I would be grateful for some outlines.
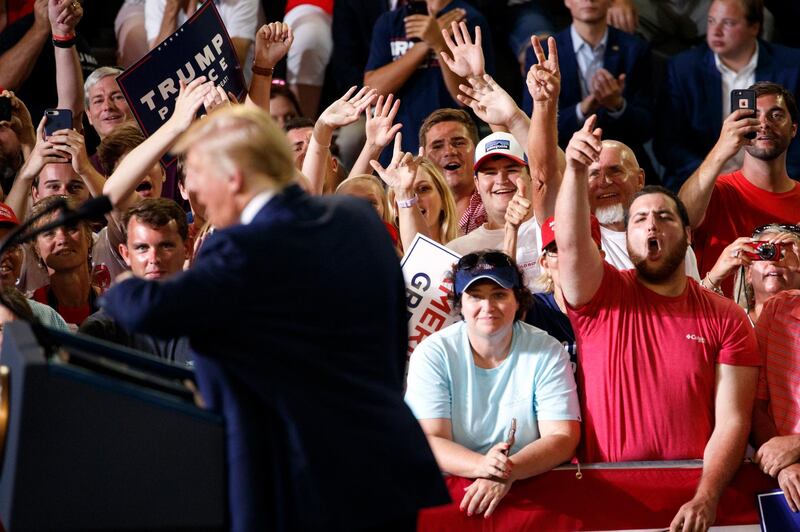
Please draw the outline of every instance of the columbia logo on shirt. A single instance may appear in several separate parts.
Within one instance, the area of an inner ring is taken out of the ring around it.
[[[706,339],[704,337],[695,335],[693,334],[687,334],[686,337],[687,340],[692,340],[697,341],[697,342],[702,344],[706,343]]]

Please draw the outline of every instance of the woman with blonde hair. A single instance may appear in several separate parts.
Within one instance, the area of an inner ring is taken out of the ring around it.
[[[438,168],[429,160],[423,157],[415,157],[410,153],[403,153],[400,147],[401,137],[399,132],[395,138],[394,155],[388,167],[384,168],[379,162],[374,160],[370,163],[390,189],[388,193],[389,205],[395,208],[401,240],[404,249],[408,249],[417,233],[424,235],[441,244],[445,244],[457,237],[458,227],[454,198]]]
[[[726,247],[715,264],[702,281],[703,286],[718,293],[722,293],[719,286],[724,279],[735,274],[733,299],[744,308],[750,322],[754,325],[766,300],[783,290],[800,288],[800,274],[797,270],[798,266],[798,253],[800,246],[800,226],[791,224],[769,223],[756,228],[750,237],[740,237]]]

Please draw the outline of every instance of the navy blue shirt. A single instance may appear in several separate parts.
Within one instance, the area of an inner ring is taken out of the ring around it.
[[[571,323],[566,315],[560,309],[552,293],[535,293],[532,305],[529,308],[524,321],[529,324],[545,331],[562,343],[570,356],[573,372],[575,372],[577,365],[577,354],[575,336]]]
[[[439,63],[441,59],[431,50],[428,56],[420,65],[395,96],[402,100],[395,122],[404,124],[402,130],[403,151],[417,153],[419,128],[426,117],[432,112],[440,108],[460,108],[460,104],[452,99],[446,87]],[[382,14],[376,23],[372,36],[370,53],[365,72],[376,70],[402,57],[415,43],[406,37],[404,20],[409,14],[407,5]],[[453,9],[460,8],[466,11],[466,23],[474,39],[474,28],[480,25],[482,33],[482,45],[486,62],[486,71],[493,72],[493,54],[490,31],[486,19],[473,7],[462,0],[454,0],[437,14],[439,16]]]

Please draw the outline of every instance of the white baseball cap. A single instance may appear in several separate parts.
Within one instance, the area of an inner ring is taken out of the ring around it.
[[[510,133],[504,132],[495,132],[482,139],[478,144],[475,151],[475,161],[473,169],[477,172],[482,162],[488,158],[496,156],[502,156],[510,159],[522,165],[527,165],[527,159],[524,151],[518,142]]]

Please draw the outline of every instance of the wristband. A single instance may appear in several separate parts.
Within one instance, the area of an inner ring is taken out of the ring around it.
[[[76,41],[75,37],[68,40],[56,40],[55,37],[52,41],[53,47],[64,48],[70,48],[75,45]]]
[[[65,42],[66,41],[74,41],[76,37],[76,35],[74,32],[69,34],[64,35],[52,34],[52,39],[55,41]]]
[[[398,199],[397,204],[399,208],[408,208],[412,207],[417,204],[418,200],[418,196],[414,195],[413,197],[406,199]]]
[[[271,77],[274,72],[274,68],[270,67],[262,67],[252,64],[252,70],[253,74],[263,76]]]

